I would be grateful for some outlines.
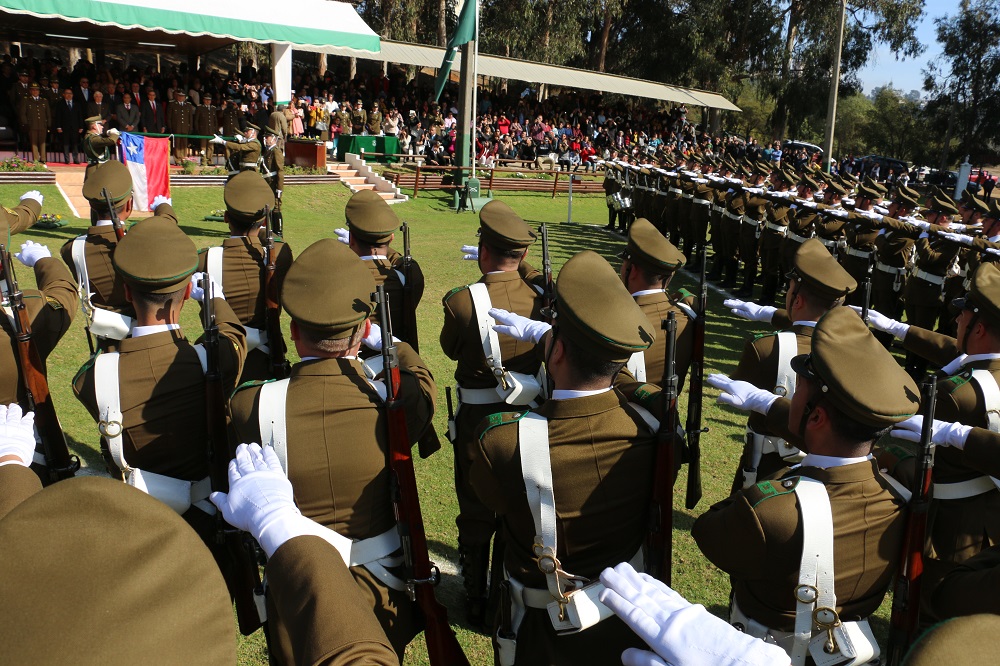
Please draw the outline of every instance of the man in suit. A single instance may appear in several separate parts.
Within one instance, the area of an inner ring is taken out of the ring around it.
[[[140,124],[140,113],[139,108],[133,99],[131,93],[126,92],[122,94],[122,100],[116,107],[115,113],[117,126],[121,131],[132,132],[138,131]]]
[[[73,91],[67,87],[62,94],[62,98],[56,102],[53,108],[53,129],[56,140],[62,148],[65,164],[73,164],[83,160],[80,156],[80,144],[84,128],[83,118],[81,106],[73,100]]]
[[[109,104],[104,98],[104,93],[99,90],[95,90],[91,96],[91,100],[87,103],[85,117],[98,116],[109,121],[112,110]]]
[[[392,507],[387,459],[389,443],[385,408],[378,392],[380,383],[366,380],[366,369],[357,356],[362,344],[380,349],[382,333],[369,323],[375,282],[366,266],[348,249],[334,239],[321,239],[297,256],[282,283],[282,306],[291,318],[291,337],[302,361],[292,367],[291,378],[275,382],[250,382],[236,391],[230,402],[231,420],[238,439],[278,444],[297,504],[305,515],[341,536],[361,542],[354,546],[369,553],[351,571],[400,658],[410,640],[421,629],[419,613],[397,578],[399,539]],[[430,425],[437,388],[424,362],[406,343],[399,343],[400,389],[410,439],[415,442]],[[287,636],[288,618],[269,612],[270,646],[279,664],[301,663]],[[323,299],[316,299],[317,284],[325,285]]]
[[[149,88],[146,92],[146,98],[140,106],[140,126],[143,132],[152,133],[164,133],[166,129],[165,114],[165,110],[162,103],[157,100],[155,90]]]
[[[43,163],[47,161],[47,135],[52,123],[52,112],[47,100],[40,96],[40,87],[38,83],[31,83],[29,89],[29,95],[21,101],[20,120],[27,133],[32,152],[33,161]]]
[[[89,85],[89,79],[86,77],[81,77],[74,95],[76,101],[81,104],[85,105],[91,102],[93,93]]]

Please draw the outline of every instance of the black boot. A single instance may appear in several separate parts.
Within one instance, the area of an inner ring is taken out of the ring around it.
[[[761,296],[758,302],[763,305],[772,305],[775,300],[778,284],[778,280],[777,276],[766,276],[763,281]]]
[[[483,627],[486,623],[486,614],[488,603],[488,580],[490,565],[490,543],[465,547],[460,544],[459,548],[460,562],[466,595],[466,614],[468,622],[475,627]]]
[[[724,266],[724,261],[720,255],[717,253],[713,255],[713,260],[712,269],[707,274],[707,279],[711,281],[720,281],[723,277],[725,265]]]
[[[726,275],[725,279],[722,283],[724,287],[735,287],[738,282],[738,270],[739,264],[738,260],[732,259],[725,263],[725,271]]]
[[[272,230],[275,235],[282,236],[283,234],[283,217],[281,211],[274,211],[272,214]]]
[[[609,207],[608,209],[609,215],[609,220],[608,224],[603,229],[610,231],[614,231],[616,218],[618,215],[617,211],[613,208]]]
[[[757,275],[757,266],[744,266],[744,276],[743,283],[740,288],[734,295],[743,300],[752,300],[754,285]]]

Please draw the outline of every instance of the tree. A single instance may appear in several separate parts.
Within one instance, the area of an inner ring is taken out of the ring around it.
[[[911,161],[916,160],[927,142],[928,130],[926,121],[918,104],[904,97],[901,91],[889,86],[884,86],[873,91],[870,113],[862,130],[862,134],[870,149],[876,153]]]
[[[853,94],[842,97],[838,102],[836,127],[835,132],[834,156],[841,156],[849,154],[858,155],[868,153],[864,132],[868,117],[873,109],[873,102],[867,97],[860,94]]]

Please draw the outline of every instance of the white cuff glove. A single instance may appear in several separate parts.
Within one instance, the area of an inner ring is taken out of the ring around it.
[[[497,333],[510,336],[520,341],[538,344],[542,338],[551,328],[550,324],[533,320],[529,318],[497,308],[491,308],[488,314],[498,322],[493,327]]]
[[[383,340],[383,336],[381,328],[378,324],[371,323],[369,334],[362,339],[362,343],[371,350],[378,351],[382,351]],[[393,335],[393,341],[397,343],[401,341]]]
[[[777,309],[771,306],[762,306],[736,299],[728,299],[724,300],[724,307],[731,308],[732,313],[751,321],[770,323]]]
[[[225,141],[222,137],[217,134],[214,134],[212,139],[208,143],[223,145]]]
[[[873,309],[869,309],[868,312],[870,326],[879,331],[889,333],[900,340],[904,339],[909,329],[910,325],[897,321],[886,316]],[[849,306],[860,314],[863,309],[859,306]]]
[[[913,218],[906,218],[905,221],[919,228],[924,231],[928,231],[930,227],[930,223],[926,221]]]
[[[845,210],[839,209],[823,209],[822,213],[829,216],[845,219],[849,217],[849,212]]]
[[[938,236],[952,242],[961,244],[971,246],[973,242],[973,238],[974,237],[962,234],[949,232],[939,232]]]
[[[992,255],[1000,256],[1000,249],[996,248],[990,248],[992,247],[984,249],[984,253],[994,254]]]
[[[853,198],[847,197],[843,197],[841,201],[843,205],[847,205],[854,206],[855,204],[855,199]]]
[[[197,272],[191,275],[191,298],[198,302],[202,302],[205,296],[204,281],[211,280],[212,286],[213,297],[225,299],[222,286],[215,282],[206,272]]]
[[[50,250],[44,245],[29,240],[22,244],[21,251],[14,256],[23,264],[28,267],[33,267],[41,258],[49,258],[52,256]]]
[[[117,141],[120,136],[120,132],[117,128],[112,128],[107,131],[107,136]]]
[[[249,140],[244,135],[237,133],[236,138],[239,143],[245,143]]]
[[[478,246],[466,245],[461,246],[461,252],[463,252],[463,260],[478,261],[479,255],[479,250]]]
[[[165,203],[165,204],[172,205],[172,198],[162,195],[157,195],[152,202],[151,209],[155,211],[158,206]]]
[[[298,536],[311,535],[326,539],[344,555],[330,531],[302,515],[294,503],[292,486],[282,470],[280,462],[272,447],[268,446],[263,449],[257,444],[242,444],[237,448],[235,457],[229,464],[229,493],[213,492],[210,496],[211,501],[218,507],[226,521],[235,528],[248,532],[258,541],[268,557],[272,556],[284,542]],[[350,558],[349,552],[350,540],[345,539],[348,550],[346,561]]]
[[[747,187],[743,190],[752,194],[759,195],[763,193],[765,189],[758,187]]]
[[[44,197],[39,191],[33,190],[25,193],[20,197],[20,201],[25,201],[26,199],[30,199],[36,201],[41,205],[43,205]]]
[[[27,467],[32,463],[36,445],[34,434],[34,412],[30,411],[22,415],[21,407],[16,402],[6,406],[0,405],[0,458],[10,455],[16,456],[19,461],[6,461],[0,465],[11,464],[20,464]]]
[[[731,379],[723,374],[711,374],[706,380],[709,385],[722,391],[716,401],[720,404],[732,406],[743,411],[751,411],[766,415],[771,406],[780,396],[756,387],[748,382]]]
[[[280,199],[282,195],[282,190],[278,189],[275,193],[276,193],[276,198]]]
[[[952,447],[960,450],[964,449],[967,439],[972,430],[972,426],[938,420],[934,419],[932,427],[932,441],[935,445]],[[911,442],[919,442],[923,425],[923,416],[916,415],[894,425],[889,435]]]
[[[661,666],[667,663],[688,666],[767,666],[784,665],[790,659],[781,648],[744,634],[700,605],[693,605],[672,589],[646,574],[639,574],[626,562],[605,570],[600,579],[607,589],[601,593],[600,600],[612,610],[641,638],[654,650],[656,654],[634,648],[627,649],[622,656],[624,666]]]
[[[336,228],[334,231],[339,241],[345,244],[349,244],[350,234],[349,230],[342,228]]]

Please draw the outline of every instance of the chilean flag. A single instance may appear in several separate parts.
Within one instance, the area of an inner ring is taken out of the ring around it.
[[[149,203],[159,195],[170,197],[169,169],[169,138],[155,138],[123,132],[120,139],[122,157],[132,176],[133,184],[133,203],[136,211],[149,211]]]

